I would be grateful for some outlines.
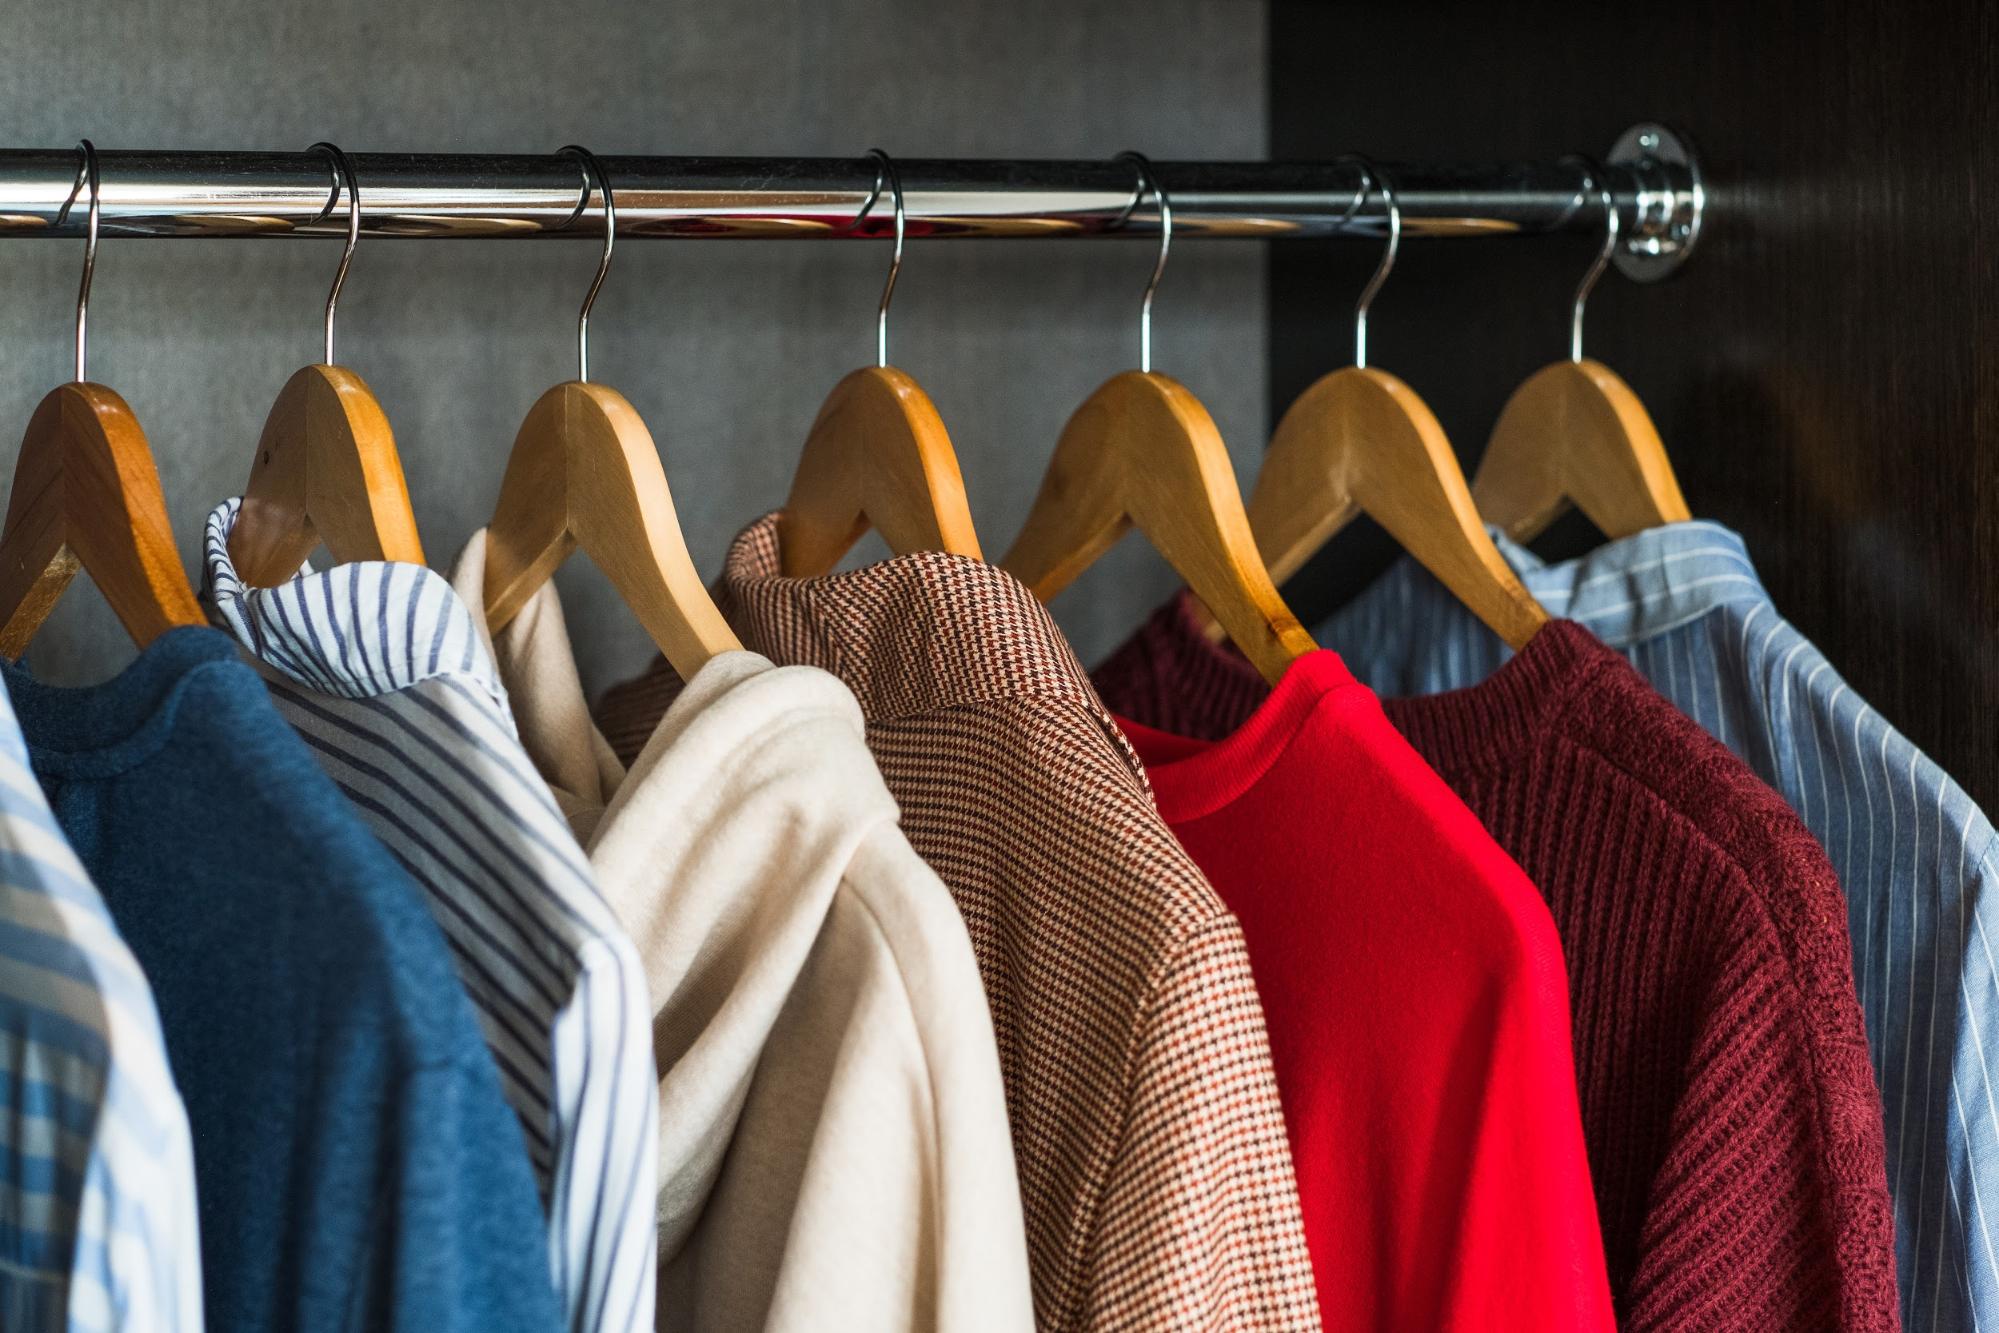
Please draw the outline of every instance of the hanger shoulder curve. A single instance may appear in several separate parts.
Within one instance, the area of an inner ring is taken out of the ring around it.
[[[581,547],[607,576],[677,672],[687,679],[714,655],[742,647],[708,593],[686,548],[656,445],[635,408],[613,388],[572,380],[548,390],[533,406],[516,437],[489,532],[486,560],[487,615],[496,632],[513,619],[574,548]]]
[[[387,417],[376,397],[358,374],[342,367],[318,364],[299,369],[286,383],[267,417],[244,493],[243,508],[229,537],[230,555],[239,575],[251,586],[270,587],[293,576],[322,541],[337,562],[382,560],[426,564],[401,463]]]
[[[1105,383],[1080,406],[1065,424],[1027,517],[1000,563],[1044,603],[1056,596],[1130,528],[1132,522],[1123,492],[1125,468],[1115,438],[1124,410],[1114,399],[1129,376],[1121,375]]]
[[[0,655],[19,657],[79,568],[87,570],[133,640],[142,647],[171,628],[207,623],[177,551],[155,462],[143,430],[128,404],[112,389],[93,383],[68,383],[48,392],[35,410],[23,438],[0,539]]]
[[[1029,517],[1002,563],[1044,601],[1061,591],[1132,525],[1140,529],[1267,679],[1275,682],[1294,659],[1317,646],[1284,604],[1257,551],[1225,444],[1208,411],[1190,391],[1167,376],[1134,371],[1114,376],[1085,401],[1066,425]]]
[[[1518,541],[1527,541],[1545,530],[1571,500],[1608,537],[1615,539],[1691,517],[1659,433],[1638,397],[1616,373],[1598,361],[1555,362],[1532,375],[1510,396],[1495,426],[1471,489],[1480,512]]]
[[[489,524],[485,561],[484,590],[487,614],[494,632],[508,624],[575,549],[576,541],[568,523],[568,446],[563,429],[566,383],[549,390],[536,401],[518,431],[509,454],[493,516]]]
[[[1273,577],[1286,579],[1357,513],[1366,512],[1510,645],[1520,648],[1548,619],[1491,542],[1443,428],[1423,400],[1400,379],[1379,369],[1349,367],[1320,378],[1290,407],[1276,430],[1247,510]]]
[[[872,525],[895,554],[932,550],[982,559],[956,454],[935,405],[912,377],[895,368],[870,366],[846,375],[828,396],[808,434],[780,521],[783,573],[788,577],[811,577],[828,572]]]

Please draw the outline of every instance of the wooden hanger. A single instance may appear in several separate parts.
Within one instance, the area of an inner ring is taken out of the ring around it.
[[[142,647],[171,628],[207,623],[176,549],[156,466],[142,427],[122,397],[103,385],[78,381],[55,388],[40,401],[23,436],[0,540],[0,655],[18,659],[80,567],[87,570],[135,643]]]
[[[878,529],[892,553],[938,550],[981,560],[982,556],[954,450],[933,403],[908,374],[887,366],[858,369],[842,379],[822,406],[805,443],[780,522],[783,573],[788,577],[810,577],[828,572],[870,527]]]
[[[206,620],[176,550],[156,465],[144,432],[128,404],[112,389],[85,381],[87,309],[99,224],[99,177],[94,146],[82,141],[77,185],[56,219],[60,225],[87,180],[90,192],[85,260],[77,307],[74,381],[48,392],[31,416],[17,459],[4,523],[0,523],[0,654],[18,659],[80,567],[88,571],[133,640],[142,647],[171,628],[204,625]]]
[[[1498,419],[1471,489],[1480,513],[1517,541],[1526,542],[1545,530],[1572,501],[1605,536],[1613,539],[1692,518],[1659,434],[1640,400],[1620,377],[1601,363],[1588,358],[1554,363],[1535,373],[1512,394]]]
[[[388,560],[422,565],[425,561],[394,436],[379,402],[357,373],[334,364],[334,312],[358,242],[361,206],[351,160],[333,144],[319,143],[313,149],[328,154],[335,171],[331,209],[344,185],[348,199],[348,239],[325,307],[324,362],[300,369],[288,380],[267,417],[244,493],[243,505],[227,542],[238,575],[250,586],[270,587],[294,576],[321,541],[336,561]]]
[[[893,190],[895,246],[877,317],[877,363],[844,376],[824,402],[807,437],[779,524],[782,572],[789,577],[809,577],[827,573],[872,525],[895,554],[934,550],[982,559],[960,470],[949,436],[931,400],[910,375],[887,365],[887,312],[902,261],[906,213],[898,174],[886,154],[874,148],[878,169],[874,189],[855,223],[864,220],[880,196],[886,178]]]
[[[1143,159],[1127,153],[1140,172],[1140,196],[1149,187],[1159,202],[1162,243],[1141,311],[1141,370],[1115,375],[1087,399],[1066,424],[1029,516],[1002,564],[1044,601],[1056,595],[1134,525],[1146,536],[1266,679],[1274,683],[1297,657],[1316,648],[1310,637],[1285,606],[1259,556],[1224,442],[1209,413],[1184,385],[1150,370],[1150,309],[1171,240],[1171,207]]]
[[[605,241],[599,268],[578,321],[579,377],[549,389],[534,404],[514,440],[489,532],[485,563],[485,610],[495,633],[511,621],[575,548],[580,547],[607,576],[677,673],[687,680],[717,653],[742,647],[707,591],[686,547],[656,445],[635,408],[618,391],[588,381],[587,319],[609,267],[616,224],[612,192],[599,161],[586,150],[572,146],[562,151],[581,160],[586,170],[584,205],[593,179],[604,203]]]
[[[303,367],[289,379],[267,418],[244,494],[243,506],[227,542],[238,575],[250,586],[272,587],[294,576],[321,542],[337,562],[383,560],[425,565],[406,483],[388,421],[377,400],[358,374],[330,363]]]
[[[1598,192],[1606,212],[1605,243],[1576,292],[1572,309],[1570,358],[1538,370],[1513,393],[1500,414],[1473,482],[1472,493],[1482,515],[1518,541],[1532,540],[1572,502],[1608,537],[1615,539],[1691,517],[1659,433],[1639,399],[1621,378],[1600,362],[1582,356],[1582,331],[1585,302],[1616,248],[1620,218],[1611,192],[1596,183],[1597,172],[1585,159],[1587,185]]]
[[[1366,365],[1367,310],[1393,266],[1400,239],[1400,211],[1388,182],[1363,162],[1362,198],[1378,179],[1388,208],[1390,242],[1356,309],[1356,364],[1318,379],[1287,411],[1274,435],[1248,505],[1249,520],[1272,577],[1286,579],[1359,512],[1371,516],[1487,625],[1518,649],[1549,619],[1496,549],[1485,528],[1445,432],[1423,400],[1399,378]]]

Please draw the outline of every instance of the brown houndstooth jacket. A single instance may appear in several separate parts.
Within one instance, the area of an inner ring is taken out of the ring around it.
[[[969,928],[995,1022],[1026,1215],[1037,1321],[1043,1329],[1167,1328],[1312,1329],[1320,1322],[1264,1023],[1239,926],[1157,816],[1143,770],[1047,613],[1024,587],[994,566],[942,553],[915,554],[816,580],[781,579],[775,514],[752,525],[733,544],[717,598],[747,646],[781,663],[811,663],[839,675],[862,701],[870,745],[899,804],[907,838],[950,887]],[[597,720],[624,759],[637,753],[680,686],[665,662],[605,695]]]

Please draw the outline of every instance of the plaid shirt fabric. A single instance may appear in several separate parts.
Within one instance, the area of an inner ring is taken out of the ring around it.
[[[775,514],[739,535],[728,558],[718,600],[747,645],[779,662],[813,664],[838,674],[862,701],[870,746],[900,806],[907,838],[950,887],[969,928],[996,1028],[1025,1209],[1037,1321],[1043,1329],[1161,1327],[1317,1329],[1319,1320],[1290,1157],[1260,1006],[1239,926],[1158,818],[1142,768],[1052,621],[1023,585],[991,565],[939,553],[916,554],[817,580],[781,579]],[[680,686],[665,663],[605,695],[598,722],[621,756],[634,756]]]

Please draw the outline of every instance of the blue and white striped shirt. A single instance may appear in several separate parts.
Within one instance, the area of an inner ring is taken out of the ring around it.
[[[444,578],[417,565],[365,561],[302,574],[274,589],[249,588],[236,576],[226,543],[242,502],[230,499],[210,514],[205,535],[206,595],[213,614],[263,673],[277,705],[384,844],[422,886],[449,945],[524,1133],[550,1215],[550,1267],[573,1333],[651,1329],[655,1307],[657,1110],[649,996],[640,960],[552,797],[520,744],[503,686],[469,612]]]
[[[1552,566],[1500,537],[1500,549],[1547,612],[1578,621],[1628,658],[1662,694],[1736,752],[1795,808],[1827,851],[1846,892],[1857,985],[1884,1110],[1904,1326],[1915,1330],[1999,1327],[1999,945],[1999,918],[1988,927],[1984,891],[1999,881],[1993,826],[1958,786],[1850,689],[1827,660],[1772,607],[1736,533],[1711,523],[1687,521],[1609,543],[1582,559]],[[1338,651],[1357,676],[1381,694],[1421,694],[1462,687],[1483,679],[1509,655],[1504,645],[1413,560],[1405,560],[1323,626],[1318,641]]]
[[[51,813],[29,764],[26,745],[4,687],[0,687],[0,1328],[31,1333],[83,1330],[200,1332],[203,1310],[193,1156],[187,1114],[172,1079],[157,1011],[148,983]]]

